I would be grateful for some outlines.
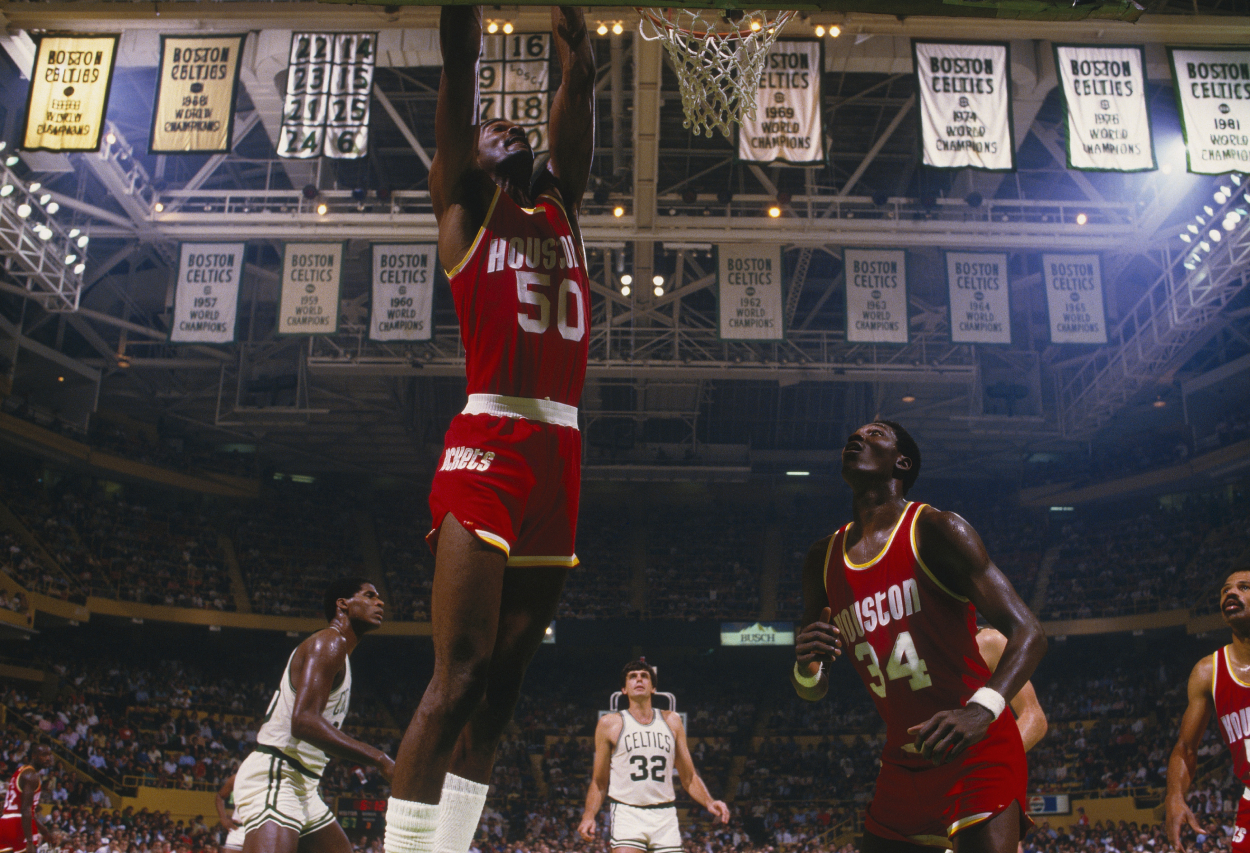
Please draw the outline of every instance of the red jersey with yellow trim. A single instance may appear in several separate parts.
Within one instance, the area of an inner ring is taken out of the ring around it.
[[[590,324],[590,287],[582,248],[559,201],[549,193],[539,195],[535,209],[524,209],[497,188],[485,221],[466,257],[448,274],[466,354],[467,392],[549,400],[577,407],[581,397],[586,370]]]
[[[1241,683],[1234,674],[1228,658],[1228,647],[1226,646],[1213,653],[1212,693],[1220,734],[1231,752],[1233,773],[1243,785],[1250,785],[1250,685]]]
[[[3,808],[0,818],[11,819],[21,817],[22,792],[19,786],[19,778],[25,771],[35,769],[30,765],[24,765],[19,767],[10,779],[3,802]],[[35,790],[33,799],[32,814],[37,813],[42,783],[40,779]]]
[[[924,722],[938,712],[963,707],[974,692],[988,681],[991,674],[976,645],[975,608],[969,600],[946,588],[922,563],[916,545],[915,524],[925,504],[908,503],[885,548],[872,560],[860,566],[851,562],[844,551],[849,523],[832,536],[825,560],[825,586],[834,622],[843,637],[843,654],[850,658],[887,725],[887,739],[881,761],[913,768],[933,768],[933,764],[912,750],[914,738],[906,729]]]

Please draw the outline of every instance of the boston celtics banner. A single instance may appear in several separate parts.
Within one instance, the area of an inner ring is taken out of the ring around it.
[[[1091,344],[1105,344],[1107,340],[1104,314],[1103,291],[1099,256],[1095,254],[1069,255],[1043,254],[1043,272],[1050,318],[1052,343]]]
[[[1074,169],[1129,172],[1155,169],[1147,98],[1143,48],[1134,46],[1085,46],[1055,45],[1055,58],[1067,113],[1067,166]]]
[[[1250,170],[1250,50],[1169,48],[1174,85],[1180,110],[1190,173],[1217,174]]]
[[[48,36],[39,37],[20,146],[23,150],[66,151],[95,151],[99,149],[105,110],[107,105],[118,40],[118,35],[76,36]]]
[[[928,42],[913,41],[915,70],[920,96],[921,137],[924,165],[942,168],[971,168],[993,171],[1010,171],[1015,167],[1011,119],[1010,81],[1008,76],[1009,48],[1004,44]]]
[[[303,159],[324,156],[341,159],[357,159],[366,156],[372,87],[376,55],[377,33],[303,33],[292,34],[281,130],[277,151],[280,157]]]
[[[161,59],[158,69],[157,89],[149,150],[154,153],[200,153],[223,152],[230,150],[239,71],[239,57],[245,35],[205,36],[162,36],[161,40]]]
[[[183,243],[180,248],[180,258],[175,292],[170,340],[177,343],[204,343],[221,344],[233,342],[238,295],[244,259],[245,243]]]
[[[907,286],[906,277],[906,256],[903,250],[845,249],[844,262],[847,320],[847,341],[857,343],[893,343],[904,344],[908,342]]]
[[[823,164],[823,133],[820,108],[822,59],[820,42],[814,40],[776,41],[769,50],[756,95],[756,113],[754,121],[745,116],[738,132],[738,155],[740,160],[764,163]]]
[[[720,331],[721,339],[752,340],[780,340],[784,338],[781,256],[781,245],[749,244],[721,244],[717,246]]]
[[[946,256],[950,311],[951,339],[957,343],[1011,344],[1011,335],[1006,254],[991,254],[948,252]]]
[[[432,310],[437,248],[435,244],[372,244],[372,311],[369,338],[380,341],[409,341],[430,340],[432,336]]]
[[[336,332],[338,328],[340,289],[344,245],[340,243],[286,243],[284,249],[277,334],[323,334]]]

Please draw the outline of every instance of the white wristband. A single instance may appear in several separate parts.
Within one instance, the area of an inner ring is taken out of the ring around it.
[[[968,704],[975,703],[985,708],[991,712],[995,720],[1001,715],[1007,704],[1003,696],[993,689],[986,687],[982,687],[975,691],[968,701]]]
[[[806,688],[810,688],[814,687],[818,684],[823,673],[823,662],[815,675],[806,675],[800,668],[800,663],[796,661],[794,667],[794,676],[798,684]]]

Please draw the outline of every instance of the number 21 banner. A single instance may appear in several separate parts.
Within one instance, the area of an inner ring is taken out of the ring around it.
[[[1169,48],[1175,89],[1180,109],[1190,172],[1213,175],[1250,169],[1250,50],[1191,49]]]

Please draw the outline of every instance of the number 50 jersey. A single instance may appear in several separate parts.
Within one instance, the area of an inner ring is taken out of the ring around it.
[[[485,221],[465,258],[448,273],[466,355],[467,394],[490,394],[552,401],[576,407],[579,403],[586,371],[590,325],[590,290],[583,249],[573,231],[564,208],[552,193],[540,194],[534,209],[522,208],[497,187]]]
[[[645,807],[672,803],[675,797],[672,775],[675,752],[675,738],[661,710],[653,708],[653,719],[649,725],[640,724],[628,710],[619,712],[623,722],[610,763],[608,794],[610,800],[632,806]]]

